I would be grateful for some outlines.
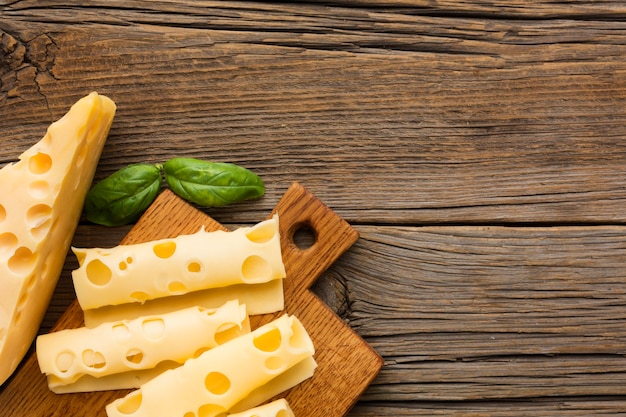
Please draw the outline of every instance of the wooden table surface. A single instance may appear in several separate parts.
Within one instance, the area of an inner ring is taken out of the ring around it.
[[[316,293],[384,358],[384,367],[348,416],[626,416],[626,2],[364,0],[302,3],[264,2],[121,1],[61,2],[53,1],[0,1],[0,163],[5,164],[42,137],[47,125],[64,114],[72,103],[92,90],[109,96],[118,104],[118,111],[96,175],[98,180],[131,162],[159,163],[178,155],[237,163],[256,171],[267,184],[264,198],[205,212],[226,225],[252,224],[265,218],[292,182],[299,182],[357,229],[361,237],[315,285]],[[129,227],[103,228],[81,222],[73,243],[79,246],[112,246],[121,240]],[[77,265],[71,254],[41,330],[48,330],[74,298],[69,272]]]

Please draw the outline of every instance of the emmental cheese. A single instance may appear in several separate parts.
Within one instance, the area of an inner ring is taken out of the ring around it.
[[[109,417],[151,417],[159,415],[192,417],[193,416],[214,417],[221,416],[251,393],[269,383],[304,361],[313,360],[314,346],[308,334],[298,319],[294,316],[285,315],[253,331],[214,348],[195,358],[189,360],[179,367],[165,372],[146,383],[139,389],[107,405],[106,412]]]
[[[115,104],[107,97],[92,93],[75,103],[63,117],[50,125],[44,137],[20,156],[18,161],[4,166],[0,171],[0,385],[12,374],[30,346],[37,332],[57,282],[82,210],[84,199],[90,185],[113,120],[116,108]]]
[[[277,215],[252,227],[243,227],[231,232],[201,230],[192,234],[131,245],[122,245],[112,248],[73,248],[79,262],[79,268],[73,271],[72,276],[78,300],[83,310],[147,301],[160,298],[213,288],[220,288],[240,284],[261,284],[286,277],[281,252]]]
[[[38,336],[36,346],[36,354],[41,371],[47,375],[49,388],[56,393],[82,392],[136,388],[166,369],[174,368],[187,360],[234,338],[250,332],[249,320],[244,306],[233,299],[214,311],[195,307],[177,311],[165,315],[145,316],[137,319],[106,323],[94,328],[69,329]]]
[[[295,416],[286,399],[282,398],[263,405],[258,406],[240,413],[228,414],[228,417],[295,417]]]

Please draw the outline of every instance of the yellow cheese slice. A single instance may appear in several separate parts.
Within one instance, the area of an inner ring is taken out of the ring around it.
[[[295,416],[286,399],[282,398],[271,402],[239,413],[228,414],[229,417],[295,417]]]
[[[106,406],[107,416],[113,417],[193,416],[214,417],[221,416],[256,389],[263,386],[303,361],[312,358],[314,351],[313,343],[305,329],[295,316],[283,315],[277,319],[247,334],[231,340],[187,361],[182,366],[165,372],[146,383],[136,390]]]
[[[144,303],[130,303],[113,306],[106,306],[89,310],[84,310],[84,322],[87,327],[95,327],[103,323],[136,318],[146,315],[166,314],[178,310],[188,308],[192,306],[198,306],[209,309],[215,308],[232,299],[237,299],[241,304],[245,304],[249,315],[267,314],[282,311],[284,307],[283,279],[276,279],[265,283],[255,284],[238,284],[226,287],[196,291],[185,294],[149,300]]]
[[[253,391],[235,405],[229,411],[234,413],[244,411],[264,402],[305,381],[313,376],[314,372],[317,367],[317,363],[313,357],[308,357],[284,372],[264,385],[259,387]]]
[[[36,353],[41,372],[47,375],[49,387],[55,393],[81,392],[135,388],[155,375],[154,367],[172,368],[201,353],[234,338],[250,332],[250,323],[244,306],[233,300],[214,310],[193,307],[163,315],[149,315],[137,319],[106,323],[94,328],[81,328],[65,330],[38,336],[36,346]]]
[[[44,137],[20,156],[19,161],[5,166],[0,170],[0,385],[12,374],[32,343],[46,310],[59,276],[81,213],[85,196],[89,188],[116,110],[115,103],[106,97],[93,93],[75,103],[63,117],[50,125]]]
[[[73,249],[79,261],[79,268],[73,271],[72,276],[77,297],[83,311],[111,305],[139,302],[211,288],[218,288],[238,284],[257,284],[285,278],[285,269],[282,259],[277,215],[270,219],[251,227],[243,227],[231,232],[201,230],[192,234],[131,245],[122,245],[112,248]]]

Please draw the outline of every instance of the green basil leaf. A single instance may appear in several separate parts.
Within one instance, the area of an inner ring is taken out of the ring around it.
[[[91,188],[86,197],[84,208],[84,212],[87,219],[94,223],[109,226],[118,226],[130,223],[138,219],[158,195],[161,185],[162,179],[159,166],[144,164],[131,164],[99,182]]]
[[[223,206],[249,199],[261,197],[265,192],[265,186],[260,177],[248,169],[232,163],[210,162],[192,158],[173,158],[163,164],[165,179],[169,187],[179,196],[189,201],[204,207],[214,207]]]

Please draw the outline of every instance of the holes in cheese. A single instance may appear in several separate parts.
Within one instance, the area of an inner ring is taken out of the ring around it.
[[[68,372],[71,368],[75,360],[75,354],[70,351],[61,351],[56,357],[54,363],[58,371],[63,374]]]
[[[44,180],[36,180],[28,183],[28,191],[30,195],[34,198],[39,199],[44,198],[50,194],[50,186],[48,182]]]
[[[243,262],[241,268],[241,274],[243,281],[249,283],[262,282],[266,282],[272,279],[272,268],[268,261],[261,256],[255,255],[249,255]]]
[[[282,343],[280,330],[269,325],[265,332],[259,334],[253,338],[253,343],[254,347],[264,352],[272,352],[276,351],[280,347]]]
[[[196,413],[190,412],[185,413],[185,416],[202,417],[219,416],[223,415],[225,410],[221,407],[215,404],[203,404]]]
[[[145,319],[141,321],[142,331],[146,337],[146,338],[154,340],[160,340],[163,336],[165,332],[165,323],[162,317],[156,317],[155,318]]]
[[[124,323],[116,323],[112,324],[112,331],[114,338],[120,341],[126,341],[132,336],[131,331],[128,326]]]
[[[205,378],[204,383],[205,387],[209,393],[217,396],[222,395],[226,393],[230,390],[231,386],[231,382],[227,376],[220,372],[209,372]]]
[[[93,370],[103,369],[106,365],[106,359],[102,353],[91,349],[85,349],[82,353],[82,362],[85,367],[95,369]]]
[[[26,213],[25,224],[30,228],[30,232],[35,239],[39,239],[46,235],[51,225],[52,208],[46,204],[37,204],[30,207]]]
[[[177,281],[170,281],[168,285],[168,290],[172,295],[183,294],[187,292],[187,288],[184,283]]]
[[[87,273],[87,277],[91,283],[97,286],[103,286],[107,285],[110,281],[112,276],[112,272],[107,265],[105,265],[100,259],[96,259],[89,262],[86,267]]]
[[[139,410],[143,400],[141,391],[137,391],[132,393],[127,396],[127,401],[119,405],[118,411],[124,415],[131,415]]]
[[[17,309],[18,311],[22,309],[24,305],[25,305],[28,298],[28,292],[23,292],[18,300],[17,305]],[[30,275],[33,277],[34,277],[34,275]]]
[[[268,371],[275,372],[284,369],[284,365],[285,365],[281,358],[277,356],[273,357],[268,357],[265,362],[265,365],[268,370]]]
[[[3,336],[0,340],[0,385],[10,376],[27,351],[36,335],[61,271],[75,229],[81,213],[85,196],[91,182],[115,113],[115,104],[106,97],[93,93],[76,102],[62,118],[51,124],[43,138],[20,156],[17,162],[5,165],[0,171],[0,275],[2,279],[2,291],[0,295],[0,329]]]
[[[109,417],[137,417],[161,415],[216,417],[232,410],[234,406],[247,405],[243,400],[253,398],[257,405],[278,394],[277,389],[285,390],[311,376],[315,367],[313,343],[299,320],[295,316],[284,315],[252,332],[233,339],[185,362],[182,366],[163,373],[142,385],[139,389],[107,405],[106,412]],[[280,360],[282,372],[277,372],[275,364]]]
[[[259,244],[264,244],[269,242],[276,237],[278,232],[275,226],[272,222],[261,222],[251,229],[247,230],[246,235],[247,239],[251,242]]]
[[[13,253],[18,243],[18,239],[16,235],[10,232],[0,234],[0,258],[6,258],[11,254]]]
[[[193,260],[188,262],[187,267],[187,271],[193,274],[201,272],[203,268],[201,262]]]
[[[36,283],[37,278],[37,274],[33,273],[32,272],[25,280],[25,289],[28,290],[24,292],[26,293],[33,288],[33,287]]]
[[[78,148],[75,163],[75,165],[79,167],[84,163],[87,158],[89,150],[88,147],[83,144],[80,144]],[[90,134],[93,130],[95,126],[93,124],[90,128],[89,132]]]
[[[136,348],[132,348],[125,354],[125,358],[128,363],[129,367],[131,367],[136,364],[136,366],[141,365],[141,364],[144,358],[144,354],[143,353],[140,349]]]
[[[79,268],[71,272],[78,300],[83,310],[90,310],[103,307],[146,301],[203,290],[227,287],[239,284],[258,284],[284,278],[285,272],[282,258],[278,225],[278,216],[251,227],[243,227],[232,232],[218,231],[207,232],[203,229],[193,234],[132,245],[121,245],[110,249],[98,248],[85,249],[73,248],[79,262]]]
[[[216,345],[221,345],[232,339],[239,336],[246,332],[241,332],[237,326],[234,326],[230,323],[225,322],[217,328],[214,334],[214,340]],[[199,349],[193,356],[198,356],[202,353]],[[205,347],[201,349],[206,350]],[[249,331],[249,327],[247,330]]]
[[[20,247],[15,250],[13,254],[9,259],[7,265],[8,269],[12,272],[16,274],[25,274],[31,271],[36,262],[37,256],[36,254],[32,252],[29,248],[25,247]]]
[[[233,300],[214,310],[208,310],[197,307],[188,308],[160,316],[147,316],[132,320],[108,323],[92,328],[70,329],[39,336],[37,340],[37,357],[42,372],[47,375],[49,388],[57,393],[134,388],[160,372],[154,370],[160,367],[168,369],[178,366],[185,361],[228,341],[250,332],[249,320],[244,306]]]
[[[172,241],[166,241],[158,243],[153,245],[153,252],[157,257],[162,259],[166,259],[170,257],[175,253],[176,249],[176,242]]]
[[[150,299],[150,295],[142,291],[136,291],[130,294],[129,302],[133,302],[143,303],[146,301]]]
[[[30,172],[34,174],[39,175],[47,173],[51,169],[52,165],[52,158],[49,154],[41,152],[37,152],[29,158],[28,163],[28,168]]]

